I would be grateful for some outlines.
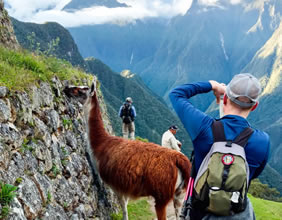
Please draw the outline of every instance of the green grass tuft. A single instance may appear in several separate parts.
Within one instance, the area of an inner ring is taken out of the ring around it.
[[[17,188],[16,186],[10,184],[6,184],[2,182],[0,182],[0,202],[2,209],[1,207],[0,214],[0,219],[3,219],[9,215],[10,208],[9,206],[12,201],[16,196],[16,192]]]
[[[92,80],[92,75],[88,74],[77,68],[72,67],[71,64],[66,61],[58,59],[53,57],[41,56],[36,55],[27,51],[15,51],[0,47],[0,86],[5,86],[12,91],[22,91],[31,86],[34,85],[38,86],[38,81],[40,80],[46,82],[51,81],[52,78],[56,76],[61,80],[70,80],[74,84],[81,84],[79,79],[86,78]]]
[[[146,199],[140,199],[138,200],[130,201],[128,205],[128,214],[129,220],[150,220],[154,218],[155,216],[153,212],[151,211],[150,206],[150,205]],[[117,214],[112,214],[111,217],[112,220],[121,220],[122,218],[122,211],[121,211]]]

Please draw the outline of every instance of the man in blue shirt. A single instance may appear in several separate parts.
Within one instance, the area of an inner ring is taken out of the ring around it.
[[[201,111],[192,105],[189,100],[192,97],[198,94],[213,92],[219,105],[221,95],[224,95],[223,102],[223,111],[224,115],[220,120],[223,124],[225,135],[227,140],[232,140],[236,137],[247,127],[251,127],[251,126],[246,119],[251,111],[255,110],[258,104],[258,98],[261,91],[260,83],[255,77],[250,74],[237,74],[227,86],[212,80],[205,82],[200,82],[181,85],[171,91],[169,95],[172,105],[190,136],[194,146],[195,162],[195,171],[197,172],[203,160],[213,144],[213,140],[212,125],[215,120],[214,118]],[[269,137],[265,132],[252,128],[254,130],[245,147],[246,156],[250,171],[249,179],[251,180],[259,176],[266,164],[268,159],[270,144]],[[233,216],[224,217],[220,217],[220,219],[237,219],[237,217],[244,219],[255,219],[250,202],[248,201],[247,207],[243,213],[239,213]],[[196,218],[197,219],[212,219],[213,214],[206,213],[206,217]]]

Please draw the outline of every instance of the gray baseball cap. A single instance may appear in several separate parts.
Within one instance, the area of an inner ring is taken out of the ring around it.
[[[229,99],[233,102],[240,106],[242,108],[249,108],[256,104],[257,101],[261,92],[261,87],[260,83],[258,79],[252,75],[248,73],[241,73],[236,75],[235,75],[226,88],[226,93]],[[237,99],[239,97],[246,97],[251,101],[249,102],[243,102]]]

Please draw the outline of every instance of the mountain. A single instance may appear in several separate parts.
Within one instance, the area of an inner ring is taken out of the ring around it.
[[[48,55],[53,55],[59,58],[69,61],[72,65],[77,66],[84,67],[87,71],[87,67],[85,65],[84,60],[79,51],[77,46],[69,32],[69,31],[59,24],[54,22],[48,22],[44,24],[39,24],[24,22],[19,21],[11,17],[11,19],[14,29],[15,34],[19,43],[22,47],[26,49],[35,51],[39,51]],[[58,39],[58,42],[55,40]]]
[[[129,69],[133,70],[135,65],[136,65],[142,61],[142,65],[147,66],[154,59],[153,56],[160,45],[161,40],[164,35],[166,25],[168,21],[161,19],[152,20],[147,18],[146,20],[138,21],[134,24],[121,25],[121,26],[113,24],[106,24],[90,26],[83,26],[68,29],[76,42],[83,57],[90,57],[92,56],[98,58],[111,67],[114,71],[119,72],[125,69]]]
[[[277,187],[281,193],[282,188],[277,186],[276,180],[281,179],[282,171],[282,166],[279,159],[282,154],[282,145],[280,139],[280,135],[282,131],[281,106],[281,72],[281,41],[282,0],[245,0],[238,4],[231,4],[229,0],[219,0],[216,4],[204,5],[199,1],[195,0],[190,8],[184,16],[178,16],[170,20],[150,19],[139,21],[135,23],[121,26],[107,24],[87,27],[69,28],[70,32],[81,50],[83,56],[94,56],[100,59],[118,73],[124,69],[128,69],[140,76],[146,85],[169,104],[168,97],[168,92],[177,85],[189,82],[213,79],[227,83],[234,74],[241,72],[250,72],[259,78],[262,83],[264,89],[258,109],[251,113],[249,118],[252,125],[267,132],[271,139],[271,149],[269,161],[271,169],[267,169],[268,175],[262,175],[261,180],[268,183],[273,187]],[[210,95],[203,97],[197,97],[191,100],[196,106],[214,116],[218,115],[218,110],[213,101],[214,97]]]
[[[68,11],[79,10],[85,8],[87,8],[95,6],[104,6],[109,8],[122,7],[128,7],[127,5],[123,3],[119,3],[118,1],[114,0],[73,0],[71,1],[62,9]]]
[[[114,25],[101,25],[73,28],[69,29],[82,52],[84,57],[93,56],[98,58],[88,59],[83,66],[88,66],[90,71],[98,75],[102,83],[101,88],[104,95],[116,134],[121,136],[120,120],[117,116],[117,112],[121,104],[127,96],[132,96],[137,109],[136,129],[137,134],[159,144],[161,134],[167,127],[169,122],[178,123],[177,119],[166,107],[160,97],[164,97],[166,101],[168,91],[175,86],[184,82],[214,79],[227,83],[236,72],[250,72],[257,76],[263,83],[264,92],[261,98],[259,108],[251,114],[249,118],[252,125],[269,133],[271,140],[271,149],[269,161],[271,169],[267,169],[268,175],[262,175],[261,179],[263,183],[267,182],[270,186],[278,188],[281,193],[281,188],[276,185],[281,179],[282,171],[279,161],[282,152],[280,137],[282,127],[281,120],[281,87],[280,83],[281,67],[281,24],[282,5],[281,1],[269,0],[258,0],[254,1],[247,1],[243,4],[232,5],[226,1],[218,1],[222,4],[218,6],[204,6],[195,1],[185,16],[178,16],[171,20],[155,19],[149,19],[122,26]],[[195,105],[217,117],[218,110],[213,101],[213,95],[192,99]],[[118,73],[126,68],[135,73],[132,78],[123,77]],[[191,144],[185,133],[178,139],[186,141],[187,152],[191,151]],[[148,88],[152,89],[158,95],[153,95]],[[165,114],[160,109],[168,110]],[[140,100],[140,94],[144,94]],[[150,115],[156,115],[153,119]],[[149,116],[149,120],[145,119]]]
[[[260,99],[260,105],[258,109],[252,113],[251,121],[256,124],[259,128],[263,129],[270,135],[271,145],[271,154],[270,165],[273,167],[282,175],[282,165],[280,162],[280,157],[282,154],[282,146],[281,142],[280,135],[282,131],[282,113],[281,106],[282,96],[281,98],[282,86],[281,82],[282,80],[282,44],[281,46],[282,38],[282,20],[280,25],[273,34],[272,36],[260,50],[258,50],[252,61],[242,70],[248,72],[253,72],[263,83],[264,89],[262,95]]]
[[[69,32],[60,25],[55,23],[37,24],[21,22],[13,19],[13,23],[16,35],[19,40],[19,42],[23,47],[36,51],[36,45],[39,43],[46,46],[46,42],[49,42],[58,37],[61,39],[56,49],[52,55],[65,60],[84,69],[88,72],[97,75],[101,83],[101,87],[105,100],[110,118],[115,134],[121,136],[121,120],[118,116],[119,109],[126,97],[130,96],[132,97],[137,111],[136,126],[136,135],[147,139],[152,142],[160,144],[162,135],[168,128],[172,124],[176,124],[180,127],[180,131],[176,135],[179,140],[183,143],[183,152],[190,155],[192,145],[189,137],[181,123],[175,114],[172,113],[163,100],[163,99],[154,94],[143,82],[140,77],[135,74],[131,74],[125,71],[122,76],[111,70],[112,69],[99,60],[94,58],[90,58],[83,60]],[[36,35],[31,43],[28,38],[33,31]],[[71,49],[75,52],[73,56],[66,56],[67,52]],[[47,48],[42,46],[40,48],[43,53]],[[61,30],[55,32],[54,30]]]
[[[131,24],[120,26],[107,24],[73,28],[69,29],[84,57],[93,56],[100,59],[118,73],[124,69],[129,69],[141,76],[146,85],[169,103],[167,94],[170,89],[184,82],[212,79],[227,82],[236,73],[240,72],[251,60],[255,54],[271,36],[279,24],[282,11],[281,1],[269,0],[244,1],[244,4],[232,4],[228,1],[220,0],[217,6],[208,6],[200,4],[201,1],[194,1],[192,6],[184,16],[178,16],[170,20],[160,19],[147,19]],[[206,110],[211,97],[204,101],[196,100],[201,108]]]

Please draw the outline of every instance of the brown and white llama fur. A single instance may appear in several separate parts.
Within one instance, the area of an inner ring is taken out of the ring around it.
[[[104,128],[95,87],[96,83],[95,80],[91,87],[91,92],[85,88],[73,87],[69,88],[69,91],[73,90],[76,97],[87,94],[87,99],[84,105],[86,110],[86,114],[88,119],[88,129],[90,146],[95,158],[99,173],[103,181],[111,187],[118,197],[123,211],[123,219],[126,220],[128,219],[127,207],[128,199],[133,197],[133,199],[145,196],[152,196],[155,200],[155,208],[158,220],[166,220],[166,207],[171,200],[173,200],[176,218],[178,219],[180,214],[182,203],[183,194],[187,187],[191,166],[189,159],[184,155],[174,150],[165,148],[153,143],[147,143],[136,140],[129,140],[114,136],[109,135]]]

